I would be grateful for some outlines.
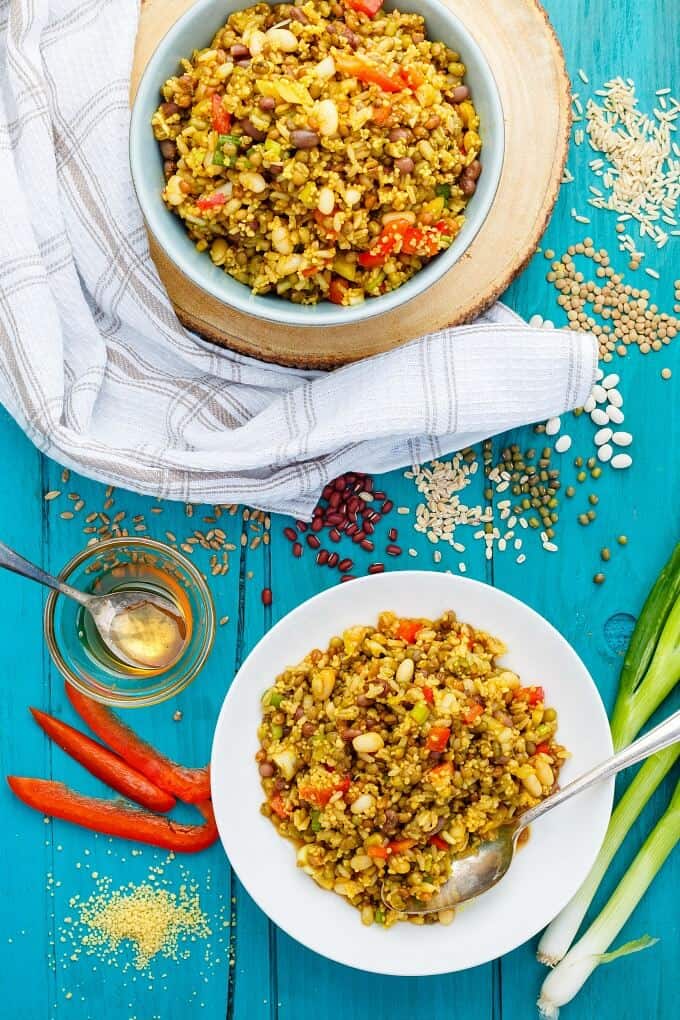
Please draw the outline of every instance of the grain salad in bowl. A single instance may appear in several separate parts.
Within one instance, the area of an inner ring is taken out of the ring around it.
[[[411,898],[426,904],[447,880],[452,858],[465,854],[554,791],[567,751],[555,741],[557,718],[539,685],[523,686],[518,675],[495,661],[507,651],[502,641],[459,620],[451,610],[436,620],[401,618],[389,612],[381,612],[376,626],[354,626],[331,640],[325,650],[313,649],[299,664],[283,671],[263,697],[257,760],[265,799],[261,809],[281,834],[297,844],[297,864],[324,889],[338,893],[360,911],[363,923],[389,926],[405,918],[417,924],[452,921],[453,911],[411,916],[402,913]]]
[[[481,172],[479,120],[461,57],[444,43],[429,39],[422,15],[382,9],[380,0],[309,1],[301,4],[258,4],[232,14],[206,49],[197,49],[162,86],[162,100],[151,121],[161,151],[165,180],[162,201],[180,219],[193,243],[219,268],[258,295],[272,294],[305,306],[324,301],[351,307],[396,290],[452,245],[464,224],[467,203],[476,191]]]

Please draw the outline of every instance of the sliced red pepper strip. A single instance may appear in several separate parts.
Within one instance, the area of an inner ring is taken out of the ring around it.
[[[187,803],[199,803],[210,799],[210,779],[208,767],[192,769],[184,767],[167,758],[137,735],[106,706],[84,695],[66,682],[66,692],[73,707],[94,733],[130,765],[148,778],[157,786]]]
[[[167,812],[175,806],[175,798],[169,793],[161,789],[117,755],[78,730],[35,708],[30,709],[35,720],[50,738],[68,754],[82,765],[90,772],[113,789],[139,804],[153,811]]]
[[[383,846],[377,845],[368,846],[366,851],[368,855],[374,858],[383,860],[392,855],[406,851],[415,845],[415,840],[411,839],[405,839],[390,842]]]
[[[546,741],[540,743],[536,745],[536,749],[535,753],[537,754],[541,753],[549,755],[551,753],[550,748],[550,743]]]
[[[397,636],[411,645],[416,640],[418,633],[422,630],[424,625],[415,620],[401,619],[397,628]]]
[[[232,116],[222,107],[222,97],[214,92],[211,98],[212,108],[212,128],[220,134],[228,134],[231,126]]]
[[[448,843],[440,836],[435,834],[430,837],[428,841],[430,845],[434,846],[441,850],[447,851],[451,849]]]
[[[360,56],[343,53],[338,53],[334,57],[336,68],[341,74],[353,77],[367,84],[377,84],[384,92],[399,92],[404,90],[406,86],[403,80],[393,78],[376,66],[365,61]]]
[[[429,686],[424,686],[422,689],[424,700],[430,705],[434,703],[434,694],[433,689]]]
[[[451,728],[444,726],[433,726],[430,730],[427,737],[426,746],[429,751],[441,752],[446,749],[451,732]]]
[[[340,305],[342,305],[345,296],[349,289],[349,283],[340,277],[333,277],[329,285],[329,300],[333,303]]]
[[[201,210],[208,210],[222,206],[226,201],[226,197],[223,192],[216,191],[207,196],[199,198],[196,202],[196,206]]]
[[[279,818],[284,819],[288,818],[290,816],[291,812],[280,793],[276,792],[271,798],[269,802],[271,809]]]
[[[366,15],[372,18],[379,12],[383,5],[384,0],[345,0],[348,6],[353,10]]]
[[[346,793],[349,789],[351,782],[350,776],[345,776],[330,787],[321,787],[310,785],[302,785],[298,788],[298,792],[301,799],[320,808],[326,806],[335,792],[339,792]]]
[[[518,688],[515,694],[515,699],[526,700],[531,707],[533,707],[540,703],[544,702],[545,697],[545,693],[542,686],[534,686],[530,687],[522,687]]]
[[[216,841],[218,833],[210,801],[197,805],[206,820],[204,825],[187,825],[166,817],[123,805],[119,802],[84,796],[56,781],[14,776],[7,776],[8,784],[17,797],[29,806],[40,812],[101,833],[148,844],[177,852],[196,852],[204,849]]]
[[[425,79],[421,72],[414,68],[401,68],[398,73],[399,78],[403,80],[406,86],[414,91],[424,83]]]
[[[469,707],[464,717],[464,721],[466,725],[470,726],[475,724],[483,713],[484,711],[483,706],[478,703],[472,703]]]

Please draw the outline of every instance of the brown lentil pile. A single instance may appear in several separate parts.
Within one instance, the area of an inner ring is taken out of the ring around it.
[[[552,263],[547,279],[559,291],[558,304],[565,310],[570,328],[591,332],[598,338],[600,358],[606,362],[612,361],[614,353],[625,357],[629,346],[637,345],[643,354],[660,350],[674,338],[680,329],[680,319],[665,312],[660,312],[657,305],[650,302],[650,292],[624,282],[624,275],[615,271],[610,262],[609,254],[604,248],[596,249],[592,238],[587,237],[581,242],[569,246],[564,254]],[[580,255],[594,265],[596,280],[586,279],[586,275],[578,269],[575,260]],[[546,250],[546,259],[555,253]],[[680,303],[673,306],[676,313],[680,308]]]

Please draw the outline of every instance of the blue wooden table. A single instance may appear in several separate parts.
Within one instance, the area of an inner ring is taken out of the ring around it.
[[[219,846],[196,857],[168,860],[166,854],[110,840],[56,821],[48,824],[0,787],[1,835],[0,967],[4,1017],[31,1020],[56,1017],[152,1020],[226,1016],[232,1020],[336,1020],[430,1020],[433,1016],[466,1020],[521,1020],[532,1015],[542,974],[531,943],[496,962],[465,973],[430,979],[386,979],[339,967],[305,950],[273,927],[237,883]],[[612,704],[626,631],[678,534],[680,495],[680,420],[677,390],[680,368],[677,342],[659,352],[613,359],[626,401],[626,425],[634,434],[634,465],[628,472],[605,471],[597,483],[597,520],[584,529],[575,517],[586,508],[586,486],[561,508],[557,554],[543,553],[537,540],[521,566],[508,553],[485,561],[481,542],[468,541],[465,557],[444,547],[441,564],[434,564],[430,543],[412,530],[412,516],[394,518],[402,543],[419,551],[411,566],[454,570],[464,557],[470,576],[498,585],[541,611],[571,641],[595,677],[608,707]],[[205,762],[218,709],[238,664],[270,624],[307,597],[337,581],[337,573],[316,568],[309,554],[295,561],[282,531],[291,521],[273,518],[270,544],[249,548],[255,532],[240,511],[223,525],[234,547],[229,573],[211,580],[221,624],[210,662],[197,682],[175,701],[134,715],[134,725],[168,754],[192,765]],[[18,577],[0,576],[2,616],[0,727],[0,772],[60,778],[82,791],[103,794],[101,786],[44,738],[27,713],[30,704],[75,721],[42,640],[43,591]],[[583,97],[615,74],[634,77],[642,102],[652,108],[658,87],[679,85],[677,30],[678,0],[549,0],[547,7],[563,43],[575,88]],[[83,952],[72,932],[78,897],[86,899],[104,878],[116,887],[146,879],[153,868],[161,868],[156,878],[176,892],[184,882],[195,882],[213,934],[185,945],[186,959],[155,958],[148,971],[136,971],[125,951],[110,963]],[[105,504],[104,486],[74,476],[63,484],[60,466],[39,455],[10,419],[0,412],[0,446],[3,462],[0,537],[53,572],[84,545],[83,516]],[[652,950],[600,970],[564,1016],[615,1020],[670,1016],[676,1010],[679,857],[671,859],[620,937],[620,942],[647,932],[662,939]],[[568,163],[576,182],[565,187],[543,244],[560,253],[588,233],[611,252],[614,265],[625,271],[625,260],[616,250],[614,216],[589,212],[593,223],[586,228],[572,219],[572,206],[586,212],[589,149],[574,146]],[[560,324],[565,321],[545,276],[547,264],[539,253],[505,298],[522,315],[538,312]],[[151,514],[154,500],[116,491],[110,512],[143,513],[155,538],[191,533],[184,507],[163,504],[162,513]],[[656,793],[626,842],[597,899],[601,905],[668,800],[671,780]],[[671,311],[680,238],[660,252],[645,247],[662,279],[642,278],[661,308]],[[575,446],[563,460],[563,485],[573,480],[572,456],[592,453],[592,426],[585,416],[568,424]],[[418,501],[412,482],[395,472],[379,481],[397,505],[415,506]],[[530,427],[493,440],[496,453],[509,442],[538,443]],[[593,585],[602,545],[614,549],[603,586]],[[59,515],[75,506],[68,493],[76,492],[86,503],[72,521]],[[261,590],[273,588],[273,606],[262,607]],[[45,503],[45,491],[62,490],[61,498]],[[209,554],[198,550],[193,557],[206,568]],[[474,501],[482,500],[482,480],[476,479]],[[197,527],[210,509],[196,507]],[[675,372],[671,382],[660,377],[666,366]],[[621,532],[629,537],[625,549],[615,543]],[[589,86],[578,79],[579,67],[591,78]]]

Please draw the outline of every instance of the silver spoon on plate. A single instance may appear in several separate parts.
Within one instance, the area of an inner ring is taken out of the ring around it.
[[[652,754],[680,741],[680,710],[639,739],[521,815],[514,824],[501,827],[494,839],[482,842],[474,853],[452,860],[450,876],[434,897],[426,902],[410,899],[399,911],[411,915],[422,915],[450,909],[487,891],[499,882],[510,868],[521,832],[543,815],[596,784],[639,762]],[[382,901],[394,910],[385,889],[383,884]]]
[[[151,592],[129,589],[104,595],[95,595],[83,592],[51,575],[18,554],[0,541],[0,566],[51,588],[82,605],[90,614],[102,641],[111,654],[123,664],[134,669],[148,669],[169,668],[179,657],[185,645],[187,632],[186,620],[178,606],[169,599]]]

